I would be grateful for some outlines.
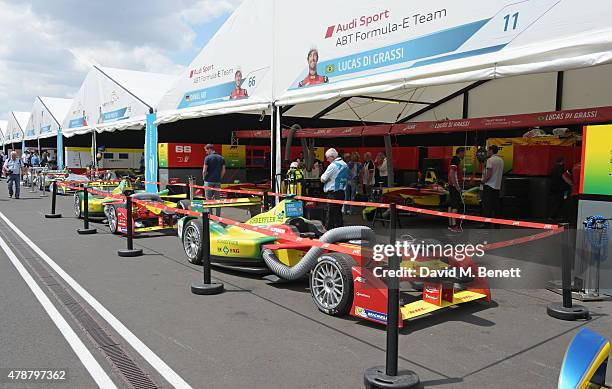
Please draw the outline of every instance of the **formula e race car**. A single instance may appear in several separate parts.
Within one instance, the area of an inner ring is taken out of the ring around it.
[[[112,199],[111,195],[120,195],[126,190],[132,190],[132,185],[129,180],[123,179],[117,185],[117,182],[95,182],[91,188],[101,192],[108,192],[109,196],[95,195],[91,193],[88,193],[88,216],[95,218],[105,217],[104,204]],[[84,213],[84,196],[83,191],[76,191],[74,195],[73,207],[76,218],[82,218]]]
[[[217,206],[214,202],[210,203],[203,200],[181,200],[177,203],[162,199],[167,192],[163,191],[157,194],[153,193],[139,192],[135,193],[131,196],[133,200],[132,209],[132,227],[134,233],[140,233],[157,231],[172,230],[176,229],[177,221],[183,216],[173,210],[175,209],[181,209],[185,210],[194,207],[198,209],[210,208]],[[104,211],[110,231],[115,234],[127,232],[127,211],[125,198],[115,198],[103,200]],[[252,211],[254,207],[259,210],[262,201],[256,197],[249,197],[251,198],[233,199],[231,203],[224,205],[228,207],[245,207]]]
[[[395,203],[398,205],[403,205],[422,208],[441,208],[447,204],[449,191],[442,185],[436,184],[421,185],[408,187],[382,188],[378,189],[380,192],[376,201],[385,204]],[[462,197],[466,207],[474,208],[480,206],[481,199],[479,187],[473,187],[462,192]],[[376,207],[365,207],[362,212],[363,219],[372,221]]]
[[[319,310],[329,315],[338,316],[349,314],[358,318],[383,324],[387,324],[387,287],[380,274],[387,266],[386,261],[374,262],[365,244],[373,244],[376,239],[373,230],[363,226],[342,227],[326,231],[320,222],[302,218],[303,204],[293,199],[284,199],[275,207],[246,221],[242,226],[235,223],[210,221],[210,259],[214,265],[245,271],[272,274],[282,280],[290,281],[309,277],[311,297]],[[486,279],[475,277],[417,277],[401,280],[419,284],[422,291],[415,291],[420,296],[403,295],[400,326],[403,326],[403,320],[415,318],[437,310],[476,300],[490,301],[490,293]],[[203,253],[203,226],[201,218],[190,216],[178,220],[178,233],[189,262],[196,264],[201,264]],[[473,267],[474,263],[466,257],[459,261],[450,258],[426,258],[402,261],[402,269],[413,269],[420,275],[420,267],[434,270]],[[314,245],[312,240],[317,240],[325,245]],[[195,206],[192,210],[199,211]]]

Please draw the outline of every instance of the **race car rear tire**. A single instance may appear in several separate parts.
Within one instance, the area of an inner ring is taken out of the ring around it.
[[[104,212],[107,219],[108,226],[111,233],[113,234],[117,234],[118,232],[118,213],[117,208],[113,205],[106,205],[104,208]]]
[[[81,200],[79,192],[78,192],[74,194],[73,199],[73,207],[75,215],[78,219],[82,219]]]
[[[310,287],[311,295],[315,304],[320,311],[331,316],[343,316],[347,314],[351,308],[353,301],[353,294],[354,290],[352,272],[352,267],[356,265],[355,261],[350,255],[339,253],[329,253],[319,256],[317,264],[311,272],[310,277]]]
[[[182,238],[183,248],[189,262],[195,265],[201,265],[202,263],[201,257],[202,247],[202,243],[201,239],[202,233],[202,224],[196,219],[190,219],[185,225],[183,229]]]

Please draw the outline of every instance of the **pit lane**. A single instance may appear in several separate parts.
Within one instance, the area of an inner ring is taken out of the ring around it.
[[[0,201],[0,210],[22,231],[193,387],[307,388],[316,387],[361,388],[363,369],[384,362],[385,333],[382,327],[344,318],[334,318],[318,313],[304,283],[272,285],[258,278],[227,271],[213,270],[213,277],[224,283],[228,291],[223,295],[206,297],[191,295],[189,285],[201,277],[201,268],[188,264],[177,237],[135,238],[135,246],[144,250],[144,257],[128,259],[117,257],[117,250],[126,247],[124,238],[109,234],[105,225],[91,223],[100,231],[95,236],[79,237],[76,232],[83,222],[73,217],[71,197],[58,197],[58,211],[65,217],[57,220],[45,220],[42,215],[48,211],[49,201],[24,191],[22,200]],[[586,326],[609,336],[611,306],[604,303],[589,303],[595,319],[587,323],[575,323],[552,320],[546,315],[546,304],[560,298],[551,292],[494,290],[494,305],[475,303],[408,323],[400,338],[400,367],[417,371],[426,385],[441,387],[554,387],[565,348],[579,327]],[[35,299],[23,286],[5,256],[0,255],[0,282],[4,306],[0,331],[4,351],[2,366],[11,366],[50,344],[57,344],[58,355],[79,374],[64,387],[95,387],[61,337],[51,329],[15,325],[35,315],[42,326],[48,321]],[[246,219],[246,211],[225,209],[222,214],[240,221]],[[155,370],[143,362],[142,368],[155,375]],[[32,344],[34,338],[39,347],[24,348],[21,344]],[[511,369],[522,374],[506,374]],[[0,199],[7,200],[4,190]],[[86,345],[88,339],[80,334]]]

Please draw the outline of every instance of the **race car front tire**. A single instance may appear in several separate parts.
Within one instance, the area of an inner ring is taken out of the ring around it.
[[[79,219],[83,218],[82,217],[81,202],[81,198],[79,192],[76,192],[73,197],[74,198],[73,202],[74,212],[75,216]]]
[[[350,311],[353,301],[353,289],[354,291],[352,272],[352,267],[356,265],[355,261],[351,256],[340,253],[329,253],[319,256],[317,264],[310,274],[310,287],[311,295],[315,304],[320,311],[331,316],[344,316]]]
[[[196,219],[190,219],[185,225],[183,229],[182,238],[183,247],[186,255],[189,262],[195,265],[202,265],[202,242],[201,238],[202,234],[202,225],[200,221]]]
[[[116,206],[112,205],[106,205],[104,208],[104,212],[107,219],[108,224],[110,232],[113,234],[117,234],[118,232],[118,212]]]

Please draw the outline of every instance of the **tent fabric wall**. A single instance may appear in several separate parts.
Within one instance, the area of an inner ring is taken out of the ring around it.
[[[8,141],[5,143],[14,143],[12,144],[21,143],[24,139],[25,129],[29,120],[30,112],[23,112],[11,111],[9,114],[9,118],[7,123],[7,127]]]
[[[8,121],[4,120],[0,120],[0,145],[4,145],[6,144],[8,140],[7,135],[8,135],[7,128]]]
[[[273,69],[272,65],[274,28],[273,9],[274,0],[245,0],[217,32],[201,52],[181,74],[174,85],[165,95],[157,107],[157,124],[199,117],[232,113],[261,111],[268,108],[272,101]]]
[[[94,66],[87,75],[71,106],[62,122],[62,134],[67,137],[88,133],[94,129],[98,132],[102,132],[129,129],[143,129],[148,112],[158,104],[163,94],[173,83],[176,77],[168,75]]]
[[[542,74],[612,63],[612,27],[607,19],[609,4],[602,0],[573,1],[569,0],[473,0],[467,8],[464,3],[435,0],[407,2],[348,0],[334,2],[314,0],[308,3],[308,9],[320,11],[308,13],[290,1],[268,0],[245,0],[166,94],[158,106],[157,124],[212,115],[259,110],[266,105],[291,106],[295,116],[314,116],[342,97],[353,97],[349,104],[343,103],[333,112],[345,111],[345,115],[330,118],[370,121],[393,122],[400,114],[406,116],[419,111],[423,104],[381,104],[370,106],[371,101],[353,96],[388,97],[411,100],[417,92],[423,100],[432,102],[478,80],[492,80],[526,74]],[[228,98],[235,69],[243,69],[242,85],[248,90],[248,75],[259,70],[265,79],[247,99],[235,101]],[[462,114],[461,98],[441,105],[421,118],[426,120]],[[316,76],[308,77],[308,56],[312,48],[317,50]],[[548,86],[548,79],[541,79],[536,84]],[[551,93],[548,89],[540,93],[543,99]]]
[[[26,140],[30,140],[57,136],[60,124],[68,112],[72,103],[71,99],[44,97],[39,96],[35,99],[26,128]]]

